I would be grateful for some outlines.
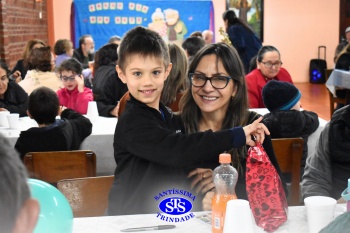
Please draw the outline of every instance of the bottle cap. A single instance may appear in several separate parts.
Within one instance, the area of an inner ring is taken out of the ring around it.
[[[231,163],[231,155],[227,153],[223,153],[219,155],[219,163]]]

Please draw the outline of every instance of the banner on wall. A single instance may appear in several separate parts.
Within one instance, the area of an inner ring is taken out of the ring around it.
[[[141,26],[149,28],[159,33],[165,41],[170,42],[180,43],[194,31],[202,31],[208,29],[214,31],[214,20],[213,5],[211,0],[171,0],[167,1],[161,0],[140,0],[136,1],[124,0],[115,1],[81,0],[73,0],[73,26],[74,30],[72,39],[75,43],[75,47],[79,47],[79,38],[85,34],[91,34],[95,42],[95,48],[97,49],[106,44],[111,36],[117,35],[121,37],[129,30],[136,26]]]

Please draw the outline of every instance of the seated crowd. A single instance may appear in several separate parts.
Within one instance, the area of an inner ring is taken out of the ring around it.
[[[349,144],[349,123],[350,107],[346,106],[336,111],[318,139],[315,153],[308,155],[307,147],[308,137],[320,127],[317,113],[301,109],[301,93],[293,84],[292,76],[282,65],[281,53],[272,45],[261,46],[251,60],[252,67],[248,74],[247,59],[242,62],[241,47],[237,48],[237,38],[230,38],[232,45],[220,42],[213,43],[213,33],[209,30],[194,33],[180,45],[165,42],[155,31],[141,27],[135,27],[126,33],[122,39],[115,35],[95,53],[92,35],[85,35],[80,38],[78,48],[74,50],[70,40],[58,40],[54,46],[55,57],[50,48],[39,40],[32,40],[28,42],[22,57],[11,72],[4,61],[0,61],[0,111],[7,111],[34,119],[38,125],[20,133],[15,148],[22,159],[27,152],[80,150],[81,142],[92,133],[92,124],[86,116],[89,101],[96,101],[99,115],[105,117],[119,117],[114,137],[115,178],[109,196],[108,215],[117,215],[152,213],[158,210],[154,204],[154,193],[160,193],[170,185],[194,192],[198,198],[194,204],[193,211],[210,210],[215,189],[212,179],[212,170],[219,165],[217,156],[225,150],[232,155],[232,163],[239,172],[236,193],[238,198],[247,199],[245,175],[248,146],[256,146],[253,136],[262,144],[270,160],[280,176],[285,190],[290,179],[282,174],[274,152],[271,139],[302,137],[305,143],[301,165],[301,184],[303,197],[322,195],[340,199],[340,194],[347,186],[349,170],[347,155]],[[6,150],[0,157],[0,164],[9,162],[24,194],[11,219],[5,226],[9,229],[17,228],[20,221],[15,216],[27,207],[37,211],[36,203],[28,197],[28,187],[24,184],[26,176],[22,163],[9,156],[17,153],[8,147],[8,143],[0,136],[0,151]],[[232,37],[233,30],[242,30],[254,37],[252,30],[235,19],[231,12],[226,12],[224,18],[228,35]],[[349,55],[350,45],[347,45],[336,60],[338,65],[349,64],[342,60]],[[267,108],[270,112],[262,117],[253,108]],[[32,215],[29,224],[37,220]],[[5,205],[0,200],[0,209]],[[4,184],[0,181],[0,191]]]

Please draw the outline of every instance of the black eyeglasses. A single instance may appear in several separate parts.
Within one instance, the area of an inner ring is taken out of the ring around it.
[[[77,76],[75,73],[74,75],[67,77],[68,76],[63,76],[61,75],[60,77],[62,81],[66,82],[70,81],[74,81],[76,76]]]
[[[277,68],[281,67],[282,63],[283,65],[282,61],[276,61],[275,63],[269,62],[271,61],[265,62],[261,61],[261,63],[263,63],[266,69],[267,68],[272,68],[272,66],[275,66]]]
[[[224,89],[228,84],[228,83],[232,78],[233,77],[225,76],[219,76],[207,77],[202,74],[190,73],[189,76],[191,83],[194,87],[203,87],[206,83],[209,80],[214,89]]]

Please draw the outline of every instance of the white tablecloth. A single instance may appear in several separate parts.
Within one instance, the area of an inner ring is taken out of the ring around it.
[[[81,218],[74,218],[73,233],[111,233],[120,232],[121,229],[129,228],[150,226],[170,224],[176,225],[176,228],[164,231],[146,231],[157,233],[165,232],[194,233],[211,233],[211,225],[202,220],[200,217],[211,212],[195,212],[194,214],[196,217],[185,222],[181,223],[169,223],[161,220],[156,217],[156,214],[138,215],[113,216],[103,217]],[[305,208],[304,206],[297,206],[295,207],[289,207],[288,214],[288,218],[287,222],[280,226],[276,233],[308,233],[308,229]],[[336,217],[345,212],[345,205],[337,205],[336,207],[334,216]],[[261,233],[265,232],[264,230],[253,223],[255,226],[255,233]]]
[[[335,98],[336,96],[336,92],[335,94],[336,87],[347,88],[345,89],[350,89],[350,71],[346,71],[342,70],[334,69],[331,74],[325,85],[330,91],[333,95]]]
[[[321,118],[319,118],[319,126],[317,130],[312,134],[309,136],[308,141],[308,155],[310,155],[314,153],[316,148],[316,144],[318,140],[320,134],[328,122],[328,121],[325,120]],[[249,110],[254,111],[260,114],[260,115],[264,115],[270,112],[269,111],[267,108],[254,108],[256,109],[251,109]]]
[[[92,134],[84,140],[80,149],[91,150],[96,153],[97,171],[97,176],[108,175],[113,175],[116,165],[114,158],[113,149],[113,141],[116,123],[117,123],[117,118],[99,117],[97,120],[92,122],[93,126],[92,130]],[[19,125],[18,129],[10,129],[6,127],[0,127],[0,133],[4,134],[9,140],[12,146],[14,146],[19,136],[20,131],[26,130],[32,127],[37,127],[37,123],[33,120],[28,117],[22,117],[19,121]]]

